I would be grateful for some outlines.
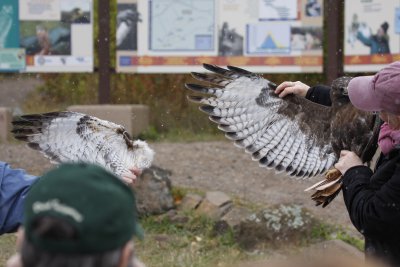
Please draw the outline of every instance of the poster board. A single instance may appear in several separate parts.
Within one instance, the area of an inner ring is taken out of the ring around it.
[[[349,72],[376,72],[388,64],[394,61],[400,60],[400,0],[345,0],[344,57],[344,71]]]
[[[205,63],[221,65],[233,65],[257,72],[322,72],[323,58],[322,47],[323,0],[193,0],[189,1],[163,0],[118,0],[116,41],[117,45],[117,72],[160,73],[183,73],[202,70],[201,63]]]
[[[93,72],[93,7],[92,0],[2,0],[0,3],[0,27],[4,24],[7,30],[0,33],[0,71],[41,72]],[[6,25],[12,24],[10,28]]]

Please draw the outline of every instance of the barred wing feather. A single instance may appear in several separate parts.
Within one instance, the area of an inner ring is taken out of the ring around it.
[[[54,163],[74,162],[83,161],[97,164],[106,168],[120,176],[124,173],[129,173],[129,168],[135,167],[141,169],[150,167],[153,157],[153,152],[145,142],[139,140],[135,141],[131,140],[129,136],[123,127],[114,123],[83,114],[74,112],[54,112],[50,113],[27,115],[21,116],[13,120],[13,133],[15,138],[21,140],[28,142],[28,146],[41,152]]]
[[[247,152],[251,154],[253,160],[259,161],[260,166],[286,172],[293,176],[308,177],[323,173],[332,166],[337,159],[330,142],[331,134],[330,127],[330,111],[329,107],[322,106],[297,96],[291,95],[282,99],[276,96],[274,92],[276,85],[256,74],[231,66],[225,69],[212,65],[204,64],[204,67],[213,73],[192,73],[193,77],[198,80],[207,83],[207,85],[193,84],[186,84],[186,87],[197,94],[188,96],[189,100],[200,104],[200,110],[208,114],[210,119],[217,124],[219,129],[225,132],[225,136]]]

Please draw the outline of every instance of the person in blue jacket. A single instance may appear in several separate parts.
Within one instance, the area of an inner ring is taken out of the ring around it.
[[[0,234],[15,232],[23,221],[23,202],[31,186],[39,177],[28,174],[25,170],[19,169],[12,169],[7,163],[0,161]]]
[[[0,235],[17,231],[23,220],[23,204],[30,188],[39,178],[39,177],[28,174],[24,169],[12,169],[8,163],[0,161]],[[129,180],[133,182],[141,173],[139,169],[131,169],[131,174],[124,175],[124,181]]]
[[[389,42],[389,37],[387,33],[388,27],[389,29],[389,24],[385,21],[379,28],[377,32],[377,34],[369,36],[369,37],[364,36],[362,32],[360,31],[357,32],[357,39],[361,41],[363,44],[370,47],[370,54],[388,54],[390,53]]]

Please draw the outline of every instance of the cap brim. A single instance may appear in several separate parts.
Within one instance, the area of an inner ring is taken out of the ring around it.
[[[348,85],[348,93],[351,103],[357,108],[361,110],[368,111],[381,111],[380,102],[380,95],[378,95],[374,89],[374,76],[359,76],[361,77],[356,77],[351,80]]]

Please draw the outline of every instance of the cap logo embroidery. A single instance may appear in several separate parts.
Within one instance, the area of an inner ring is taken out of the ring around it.
[[[33,203],[33,212],[37,214],[38,213],[46,211],[53,210],[59,213],[72,217],[76,222],[80,222],[79,223],[83,221],[83,217],[81,213],[80,213],[75,209],[69,206],[59,203],[61,202],[57,199],[51,199],[51,200],[44,202],[40,202],[38,201]]]

